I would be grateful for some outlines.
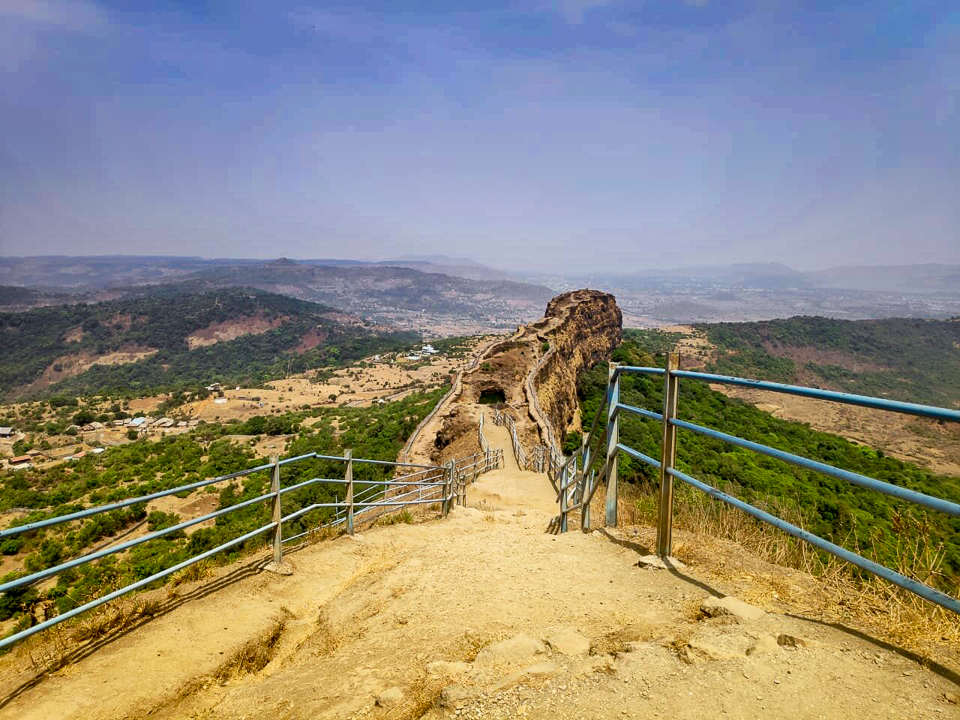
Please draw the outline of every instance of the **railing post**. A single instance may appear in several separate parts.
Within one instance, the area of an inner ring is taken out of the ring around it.
[[[272,509],[272,521],[277,524],[274,530],[273,545],[273,563],[278,566],[282,563],[282,527],[281,522],[282,516],[280,486],[280,472],[279,457],[276,455],[272,455],[269,460],[272,464],[271,479],[271,493],[273,494]]]
[[[587,474],[587,469],[590,464],[590,450],[587,442],[589,438],[584,437],[581,448],[581,474],[580,485],[581,489],[580,496],[581,509],[580,513],[581,517],[581,530],[584,532],[590,532],[590,510],[589,503],[584,501],[590,496],[591,484],[591,479]]]
[[[618,523],[618,480],[617,465],[619,437],[619,416],[616,409],[619,403],[620,385],[620,376],[616,371],[617,363],[610,362],[608,368],[608,404],[606,462],[606,475],[607,481],[605,503],[605,524],[609,527],[616,527]]]
[[[441,509],[442,517],[446,517],[449,513],[452,496],[452,486],[455,469],[454,461],[450,460],[447,464],[443,489],[444,495]]]
[[[657,536],[657,554],[661,557],[670,557],[672,546],[672,528],[674,480],[667,470],[674,467],[676,460],[676,448],[677,428],[669,422],[677,417],[679,378],[672,373],[679,368],[679,354],[671,352],[667,354],[664,378],[663,403],[663,429],[661,453],[659,516]]]
[[[345,500],[347,517],[346,521],[347,525],[347,531],[349,535],[354,535],[354,493],[353,472],[352,449],[345,449],[344,456],[346,460],[345,480],[346,486],[346,496]]]
[[[568,490],[565,486],[567,482],[568,474],[568,466],[564,466],[563,470],[561,471],[559,484],[560,490],[560,532],[563,533],[567,531],[567,513],[566,509],[567,505],[567,494]]]

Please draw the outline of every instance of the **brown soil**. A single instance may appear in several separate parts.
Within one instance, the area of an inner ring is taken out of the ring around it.
[[[960,427],[941,424],[935,421],[824,401],[730,386],[711,385],[712,389],[717,390],[728,396],[742,399],[775,416],[787,420],[805,423],[816,430],[832,433],[867,446],[881,450],[891,456],[929,469],[936,473],[960,477]]]
[[[328,335],[324,332],[320,332],[317,328],[313,328],[301,338],[300,343],[291,351],[296,354],[302,354],[321,345]]]
[[[17,395],[23,395],[31,391],[44,388],[68,378],[76,376],[96,365],[117,365],[136,362],[152,356],[158,352],[156,349],[134,346],[130,346],[114,352],[101,355],[97,355],[88,351],[58,357],[45,369],[41,376],[18,391]]]
[[[894,457],[929,469],[936,473],[960,477],[960,428],[942,425],[934,421],[847,405],[745,388],[713,384],[711,388],[728,396],[741,399],[770,414],[786,420],[805,423],[817,430],[838,435],[852,441],[878,449]],[[688,334],[677,345],[683,369],[701,370],[716,356],[716,349],[703,334],[689,326],[680,325],[661,328],[666,331]],[[794,360],[800,368],[806,362],[838,365],[857,372],[881,367],[860,362],[841,352],[811,348],[768,348],[771,353]]]
[[[259,313],[250,317],[236,318],[214,323],[187,336],[186,341],[189,348],[194,349],[236,339],[248,335],[255,335],[262,334],[283,324],[287,318],[280,317],[268,319]]]
[[[80,342],[84,335],[83,331],[81,326],[78,326],[68,331],[64,336],[64,340],[67,342]]]

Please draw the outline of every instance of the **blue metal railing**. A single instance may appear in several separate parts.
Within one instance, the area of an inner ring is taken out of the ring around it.
[[[685,379],[739,386],[951,422],[960,422],[960,411],[840,392],[677,369],[679,357],[672,352],[667,358],[667,368],[611,365],[607,391],[579,457],[580,470],[573,495],[582,498],[576,507],[567,506],[566,497],[561,497],[561,531],[566,529],[565,513],[577,508],[581,509],[581,525],[589,527],[589,503],[600,482],[591,471],[597,458],[589,453],[597,427],[596,419],[608,408],[608,424],[604,430],[607,452],[600,475],[606,479],[608,504],[607,523],[616,525],[616,506],[610,511],[610,497],[616,498],[616,454],[621,452],[660,471],[660,498],[658,510],[657,554],[669,557],[672,543],[673,480],[678,480],[816,547],[951,611],[960,613],[960,600],[833,543],[719,490],[675,468],[676,432],[679,428],[811,470],[954,517],[960,517],[960,504],[896,485],[679,419],[676,410],[680,379]],[[661,422],[663,433],[660,460],[656,459],[619,442],[618,416],[622,412]],[[656,412],[620,402],[620,378],[628,374],[664,377],[663,412]]]
[[[135,547],[193,526],[266,501],[273,502],[273,517],[271,522],[179,563],[0,640],[0,649],[169,576],[192,565],[268,532],[273,532],[273,559],[276,564],[282,562],[282,545],[322,528],[346,524],[348,533],[353,534],[355,517],[370,520],[380,512],[391,512],[403,507],[440,503],[442,515],[446,515],[455,501],[465,505],[466,472],[472,470],[473,476],[497,466],[502,462],[500,451],[487,448],[486,452],[442,466],[353,458],[349,451],[342,457],[311,453],[283,459],[275,458],[266,464],[149,494],[0,530],[0,539],[31,532],[177,494],[265,471],[271,471],[271,488],[269,492],[201,516],[87,554],[0,584],[0,593],[31,585],[65,571]],[[344,462],[346,467],[345,478],[313,478],[285,487],[280,487],[280,470],[282,466],[310,459]],[[334,502],[312,503],[286,515],[282,514],[281,497],[315,484],[346,484],[345,499]],[[334,520],[287,538],[282,537],[282,525],[318,509],[334,509],[336,513]],[[394,480],[353,480],[353,464],[364,464],[418,470]],[[354,485],[364,488],[354,496]]]

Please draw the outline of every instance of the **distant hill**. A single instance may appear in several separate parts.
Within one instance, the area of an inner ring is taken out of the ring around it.
[[[315,265],[284,260],[258,264],[220,267],[196,273],[188,278],[192,287],[228,287],[234,285],[245,285],[339,307],[350,312],[384,321],[402,320],[404,314],[445,315],[465,320],[506,324],[539,316],[555,292],[544,286],[504,280],[482,281],[440,274],[425,273],[415,269],[377,264],[341,266]]]
[[[839,267],[809,274],[811,284],[817,287],[873,291],[892,291],[910,293],[960,292],[960,265],[923,264],[921,265],[865,266]]]
[[[34,257],[10,257],[0,258],[0,283],[46,289],[58,288],[86,290],[116,286],[136,285],[168,281],[217,265],[220,261],[189,257],[139,256],[38,256]]]
[[[358,318],[322,305],[244,287],[190,292],[178,286],[164,286],[116,300],[92,304],[60,305],[16,313],[0,313],[0,395],[11,397],[62,392],[77,394],[106,391],[135,391],[194,386],[215,381],[234,383],[263,381],[285,373],[358,359],[370,353],[399,348],[418,339],[412,333],[376,332]]]
[[[68,295],[63,293],[51,293],[30,288],[13,286],[0,286],[0,311],[14,311],[27,309],[40,306],[70,302],[72,298]]]
[[[498,271],[466,260],[439,258],[372,262],[325,259],[297,261],[284,258],[275,261],[164,257],[105,256],[101,257],[48,257],[0,258],[0,284],[27,287],[48,292],[69,291],[62,302],[85,302],[129,296],[132,288],[182,283],[185,291],[230,287],[253,287],[310,301],[329,304],[381,322],[401,324],[421,329],[439,316],[452,321],[460,320],[491,327],[508,327],[539,317],[555,292],[546,286],[511,281]]]
[[[382,261],[379,265],[410,268],[426,273],[435,273],[481,281],[490,281],[511,280],[510,276],[502,271],[470,261],[462,261],[455,259],[447,259],[447,261],[403,260]]]
[[[892,319],[847,321],[816,317],[795,317],[788,319],[757,322],[704,324],[697,326],[720,351],[713,365],[718,372],[775,381],[794,382],[837,390],[953,407],[960,403],[960,322],[953,320]]]
[[[810,281],[808,277],[788,266],[778,263],[739,263],[722,266],[694,266],[686,268],[666,268],[662,269],[648,268],[636,274],[635,278],[684,279],[711,282],[727,287],[778,288],[783,287],[797,288],[809,285]]]
[[[667,283],[672,286],[682,285],[781,290],[843,290],[867,292],[918,294],[933,293],[960,293],[960,265],[932,264],[873,266],[845,266],[816,271],[799,271],[780,263],[740,263],[728,265],[708,265],[679,268],[665,268],[651,266],[630,275],[609,276],[615,283],[627,286],[648,287],[653,283]]]

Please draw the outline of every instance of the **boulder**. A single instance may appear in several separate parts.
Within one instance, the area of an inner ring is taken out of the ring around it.
[[[766,611],[746,603],[733,596],[728,596],[723,598],[709,597],[701,603],[701,612],[708,617],[714,618],[727,616],[735,618],[739,621],[753,621],[758,620],[764,616]]]
[[[787,648],[795,649],[812,646],[816,644],[815,642],[807,639],[784,633],[780,633],[777,638],[777,643],[781,646]]]
[[[397,687],[390,687],[379,693],[376,698],[376,705],[382,707],[388,707],[396,704],[402,701],[404,697],[403,692]]]
[[[592,643],[588,638],[572,630],[562,630],[552,635],[545,640],[552,651],[564,655],[576,656],[589,654]]]
[[[446,709],[454,710],[461,707],[474,697],[476,693],[460,685],[455,684],[443,688],[440,695],[440,707]]]

